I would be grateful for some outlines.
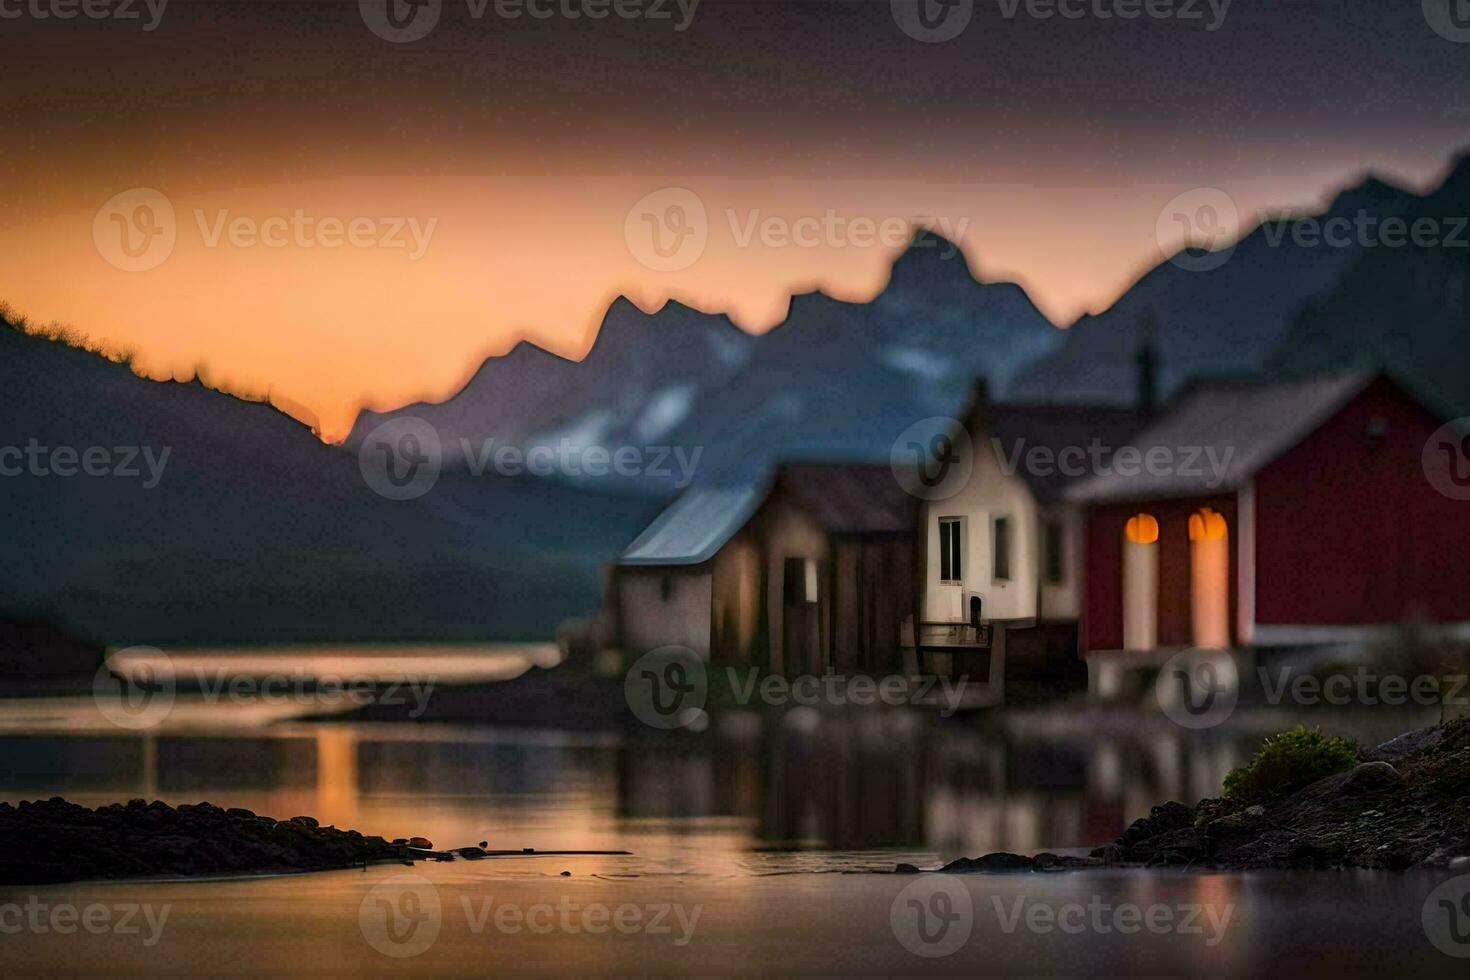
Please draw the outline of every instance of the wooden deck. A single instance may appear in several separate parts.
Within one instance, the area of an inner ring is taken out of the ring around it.
[[[968,708],[991,707],[1004,701],[1004,654],[1003,629],[998,634],[991,623],[975,625],[966,622],[944,621],[919,621],[916,638],[913,620],[904,623],[902,638],[904,648],[912,652],[910,659],[911,669],[920,674],[932,674],[954,678],[965,677],[968,682],[963,705]]]

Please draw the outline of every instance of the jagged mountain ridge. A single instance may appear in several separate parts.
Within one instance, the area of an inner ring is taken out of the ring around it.
[[[1277,352],[1291,343],[1297,319],[1352,278],[1350,273],[1371,249],[1354,234],[1346,247],[1299,244],[1293,221],[1309,221],[1319,228],[1337,217],[1355,222],[1361,212],[1379,222],[1391,216],[1413,221],[1439,195],[1468,182],[1463,161],[1437,190],[1423,196],[1373,177],[1340,192],[1321,214],[1265,222],[1241,239],[1223,265],[1200,272],[1164,261],[1145,274],[1107,310],[1095,316],[1085,316],[1067,330],[1065,344],[1021,370],[1011,392],[1027,400],[1080,401],[1128,404],[1136,393],[1136,354],[1150,322],[1160,362],[1160,392],[1167,395],[1189,378],[1209,374],[1250,374],[1285,367]],[[1295,371],[1330,367],[1329,359],[1295,358]]]
[[[723,316],[704,314],[674,302],[647,316],[624,298],[612,304],[588,357],[573,363],[524,344],[504,357],[489,359],[459,393],[440,405],[418,403],[390,413],[362,413],[346,445],[354,447],[375,427],[392,417],[415,416],[430,421],[440,433],[448,465],[464,464],[458,440],[523,444],[570,440],[574,445],[645,446],[661,442],[703,452],[702,474],[729,472],[729,464],[809,451],[868,457],[887,450],[881,434],[936,412],[956,410],[981,376],[999,391],[1018,368],[1060,341],[1058,332],[1015,283],[979,281],[956,246],[931,232],[921,232],[895,260],[887,286],[869,303],[846,303],[817,292],[794,296],[784,322],[760,337],[744,334]],[[641,481],[653,493],[669,489],[656,481]]]
[[[368,433],[388,419],[407,415],[426,419],[439,431],[447,467],[464,466],[461,439],[477,444],[492,437],[500,444],[525,445],[542,434],[581,426],[581,442],[596,442],[601,432],[621,431],[642,435],[644,444],[660,435],[660,405],[686,398],[691,387],[719,380],[743,363],[756,340],[722,316],[710,316],[673,301],[648,316],[630,301],[621,297],[611,305],[590,351],[582,361],[571,361],[523,340],[505,355],[488,358],[459,392],[442,403],[416,403],[388,413],[362,412],[344,444],[355,450]]]

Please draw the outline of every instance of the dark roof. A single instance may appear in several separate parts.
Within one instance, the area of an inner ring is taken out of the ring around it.
[[[973,420],[988,437],[997,441],[994,447],[1001,458],[1002,467],[1008,467],[1013,460],[1021,463],[1016,470],[1041,504],[1059,503],[1068,485],[1080,478],[1066,474],[1063,467],[1045,466],[1037,469],[1024,465],[1025,455],[1037,446],[1049,450],[1052,460],[1067,447],[1089,447],[1094,440],[1108,452],[1126,444],[1148,419],[1136,409],[1130,407],[1054,404],[996,404],[983,409],[983,417]]]
[[[889,466],[846,464],[806,463],[781,466],[775,484],[829,534],[845,535],[913,533],[917,520],[917,501],[902,489]],[[689,566],[708,562],[751,519],[769,495],[770,483],[747,483],[742,485],[691,487],[666,508],[619,557],[619,564],[633,566]]]
[[[889,465],[811,464],[787,464],[778,471],[776,489],[789,493],[827,533],[842,535],[887,534],[911,533],[916,529],[918,501],[902,488]]]
[[[1199,450],[1197,465],[1122,475],[1115,470],[1090,475],[1065,490],[1068,500],[1090,503],[1175,496],[1191,496],[1236,489],[1248,482],[1260,469],[1302,441],[1382,374],[1374,369],[1291,379],[1199,382],[1185,389],[1154,422],[1127,441],[1141,453],[1160,447],[1174,452]]]

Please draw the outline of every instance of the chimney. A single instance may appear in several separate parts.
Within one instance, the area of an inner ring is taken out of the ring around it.
[[[1157,376],[1158,358],[1154,338],[1154,318],[1151,312],[1145,317],[1143,336],[1136,354],[1137,374],[1136,407],[1141,416],[1148,418],[1154,414],[1157,406]]]
[[[964,419],[964,423],[973,439],[988,429],[991,412],[992,400],[988,380],[983,376],[978,376],[974,383],[972,398]]]
[[[988,380],[983,374],[976,378],[974,385],[974,404],[981,407],[988,406],[991,402]]]

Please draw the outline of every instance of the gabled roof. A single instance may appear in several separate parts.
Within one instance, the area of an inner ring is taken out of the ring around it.
[[[775,487],[787,494],[824,530],[835,535],[912,534],[917,524],[917,501],[903,490],[888,465],[807,463],[782,465],[774,482],[690,488],[674,501],[622,554],[617,563],[632,566],[686,566],[706,563],[753,517]]]
[[[1373,369],[1295,379],[1203,381],[1184,389],[1158,418],[1126,443],[1145,458],[1151,449],[1169,449],[1177,465],[1158,467],[1152,473],[1146,465],[1125,476],[1112,467],[1078,481],[1065,491],[1066,500],[1086,503],[1194,495],[1238,489],[1269,463],[1297,445],[1381,375]],[[1198,453],[1190,466],[1185,454]]]
[[[746,484],[726,487],[691,487],[666,508],[622,554],[618,563],[625,565],[695,565],[710,560],[753,515],[766,496],[766,486]]]
[[[797,464],[783,467],[778,473],[777,488],[791,494],[803,509],[828,533],[843,535],[911,533],[917,526],[918,501],[902,488],[889,465]]]

